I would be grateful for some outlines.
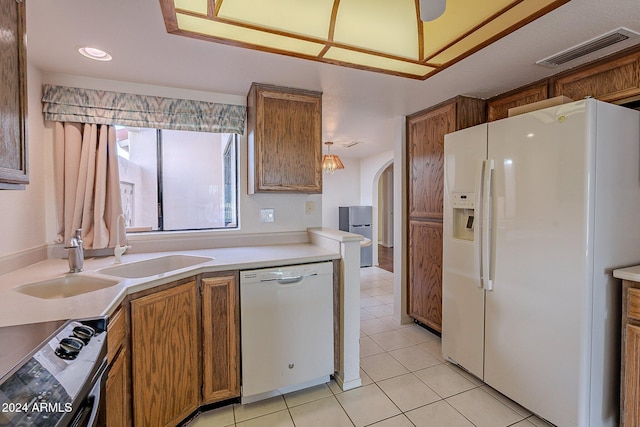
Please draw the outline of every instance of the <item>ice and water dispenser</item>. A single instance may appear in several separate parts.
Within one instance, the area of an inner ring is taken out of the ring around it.
[[[452,193],[451,202],[453,213],[453,237],[455,238],[472,241],[474,240],[475,202],[475,193],[458,192],[456,193]]]

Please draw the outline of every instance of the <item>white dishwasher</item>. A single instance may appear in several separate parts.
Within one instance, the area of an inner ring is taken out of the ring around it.
[[[329,375],[334,374],[333,305],[333,262],[318,263],[245,271],[240,272],[242,387],[242,404],[281,394],[329,381]]]

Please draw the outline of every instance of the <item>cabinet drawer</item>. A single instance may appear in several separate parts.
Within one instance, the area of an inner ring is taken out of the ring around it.
[[[109,365],[112,362],[122,345],[125,338],[126,332],[125,316],[122,309],[118,309],[114,315],[109,319],[107,337],[107,357]]]
[[[636,288],[629,288],[628,293],[627,316],[632,319],[640,320],[640,289]]]

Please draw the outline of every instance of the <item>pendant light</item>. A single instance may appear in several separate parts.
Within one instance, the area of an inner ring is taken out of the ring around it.
[[[337,155],[331,155],[330,148],[333,142],[324,142],[328,147],[328,154],[323,155],[322,162],[322,171],[332,174],[338,169],[344,169],[344,165],[340,159]]]

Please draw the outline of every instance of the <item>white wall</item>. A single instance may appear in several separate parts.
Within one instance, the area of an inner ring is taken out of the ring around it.
[[[339,206],[349,206],[360,205],[360,195],[361,191],[360,180],[360,159],[342,158],[341,159],[346,168],[335,171],[334,174],[323,174],[323,181],[322,208],[322,226],[329,228],[338,229],[339,225],[338,210]]]
[[[378,209],[374,208],[378,206],[378,180],[386,168],[394,162],[394,151],[390,150],[361,160],[361,205],[374,205],[372,223],[373,223],[372,232],[373,237],[378,235],[378,226],[379,222],[378,215]],[[374,265],[378,265],[378,247],[377,242],[374,242],[372,250],[373,261]]]
[[[44,212],[46,203],[45,188],[46,165],[43,153],[45,141],[43,136],[45,132],[42,116],[41,91],[41,73],[34,67],[28,64],[27,72],[28,98],[28,117],[29,175],[30,183],[26,186],[26,190],[0,190],[0,257],[43,246],[46,241],[46,229]]]

